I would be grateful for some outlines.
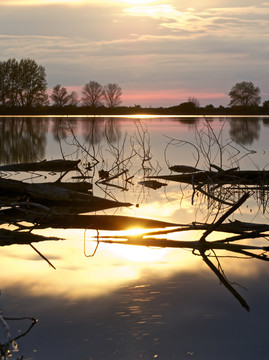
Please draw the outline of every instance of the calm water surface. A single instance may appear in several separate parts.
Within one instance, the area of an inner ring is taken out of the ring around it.
[[[18,340],[18,352],[13,353],[14,360],[23,355],[23,359],[145,360],[154,359],[171,360],[196,359],[207,360],[242,359],[247,360],[268,359],[269,343],[268,309],[269,283],[269,264],[250,259],[220,258],[224,273],[252,308],[250,313],[246,312],[198,256],[181,249],[154,249],[101,243],[94,257],[90,257],[95,247],[90,237],[96,235],[95,231],[46,229],[37,233],[61,237],[64,241],[38,243],[36,247],[56,266],[55,271],[27,245],[1,247],[1,285],[0,308],[5,317],[36,317],[39,321],[27,335]],[[170,174],[169,165],[189,165],[208,171],[210,162],[225,169],[238,166],[243,170],[269,169],[269,118],[138,118],[85,118],[68,117],[0,118],[0,163],[4,164],[63,158],[82,161],[80,166],[95,165],[90,173],[94,195],[130,202],[134,205],[129,208],[115,209],[100,213],[145,217],[186,224],[196,221],[213,221],[217,211],[216,205],[201,195],[194,194],[191,186],[162,181],[166,185],[156,191],[138,184],[148,175]],[[230,219],[268,224],[267,195],[254,194]],[[60,175],[50,174],[3,173],[2,176],[33,182],[54,181]],[[130,182],[119,176],[109,187],[97,182],[99,170],[109,171],[112,175],[127,169]],[[8,322],[14,337],[28,329],[29,322],[12,320]],[[169,234],[170,239],[193,240],[201,238],[201,232]],[[66,174],[65,180],[70,182],[77,173]],[[230,200],[237,200],[240,194],[232,193]],[[221,234],[213,234],[210,239],[223,238]]]

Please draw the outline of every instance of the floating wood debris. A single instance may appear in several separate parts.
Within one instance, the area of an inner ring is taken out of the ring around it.
[[[43,241],[60,240],[56,237],[48,237],[34,234],[32,230],[50,228],[75,229],[92,229],[97,231],[97,236],[90,239],[97,241],[95,253],[100,242],[129,245],[188,249],[192,250],[194,255],[199,255],[224,285],[246,310],[250,310],[248,305],[223,274],[216,252],[223,251],[231,252],[239,257],[252,258],[264,261],[269,261],[267,254],[269,250],[268,245],[242,244],[241,241],[247,239],[261,239],[269,235],[269,224],[255,224],[237,221],[224,222],[232,214],[249,198],[250,194],[246,192],[236,203],[230,204],[226,201],[225,205],[232,205],[218,220],[211,224],[194,222],[190,224],[183,224],[129,216],[107,215],[84,215],[83,213],[118,207],[128,207],[133,204],[95,196],[89,193],[93,185],[85,181],[87,177],[81,174],[82,182],[61,182],[62,176],[56,182],[36,183],[29,183],[0,177],[0,224],[11,224],[16,226],[16,230],[0,229],[0,247],[15,244],[28,244],[45,260],[54,267],[47,258],[34,247],[33,243]],[[146,180],[138,183],[156,190],[167,185],[158,180],[174,181],[191,184],[194,189],[202,192],[204,186],[215,189],[224,185],[237,185],[263,187],[269,184],[269,171],[241,171],[236,168],[224,170],[214,165],[210,165],[210,171],[204,171],[183,165],[174,165],[169,169],[182,174],[152,176],[148,176]],[[36,163],[7,165],[0,167],[0,171],[42,171],[65,172],[77,170],[79,161],[55,160]],[[193,241],[185,241],[169,239],[168,234],[185,231],[197,231],[204,231],[200,239]],[[110,182],[126,174],[128,170],[124,169],[111,176],[108,172],[100,173],[98,183],[125,189],[118,185]],[[138,236],[121,235],[120,231],[131,228],[147,229]],[[206,237],[214,231],[229,234],[221,240],[208,241]],[[105,236],[100,236],[99,230],[117,231],[117,235]],[[216,257],[217,267],[209,258]],[[216,201],[214,194],[208,190],[212,199]],[[125,180],[126,184],[132,176]]]
[[[55,237],[51,237],[34,234],[28,231],[13,231],[5,229],[0,229],[0,246],[7,246],[16,244],[19,245],[28,244],[28,245],[33,242],[49,241],[64,240],[61,238]]]
[[[88,182],[84,181],[78,182],[79,181],[73,182],[68,182],[54,181],[56,182],[39,183],[37,184],[44,185],[50,185],[52,186],[64,188],[70,190],[79,192],[88,193],[92,190],[92,184]]]
[[[197,169],[197,168],[185,165],[175,165],[168,168],[170,169],[170,170],[175,172],[182,173],[191,173],[200,171],[202,170]]]
[[[45,161],[27,163],[9,164],[0,166],[0,171],[4,171],[17,172],[21,171],[24,172],[64,172],[74,170],[78,170],[78,165],[80,162],[80,160],[74,160],[57,159],[53,160],[48,160],[50,161],[44,160]]]
[[[269,250],[269,246],[257,245],[236,244],[235,242],[247,239],[251,239],[262,238],[268,236],[269,226],[266,224],[256,224],[244,223],[237,221],[233,222],[223,223],[226,219],[248,199],[250,195],[246,193],[214,223],[210,224],[194,224],[168,230],[158,231],[152,231],[146,232],[137,236],[123,236],[119,235],[113,236],[96,236],[97,246],[100,242],[116,244],[142,246],[190,249],[196,255],[200,255],[204,261],[215,274],[221,282],[248,312],[250,309],[247,303],[238,292],[225,277],[218,261],[218,266],[215,266],[209,257],[213,257],[217,258],[216,251],[224,250],[230,252],[238,254],[238,256],[258,259],[264,261],[269,261],[267,254]],[[205,229],[205,231],[198,241],[187,241],[173,240],[154,236],[166,235],[169,233],[181,231],[189,230],[200,229]],[[221,240],[211,241],[206,240],[207,236],[214,231],[219,231],[239,234],[235,236],[229,236]]]
[[[42,183],[43,184],[27,183],[20,181],[0,178],[0,197],[9,198],[18,198],[25,199],[45,205],[52,206],[56,206],[62,208],[62,212],[65,213],[68,208],[68,210],[73,209],[74,213],[83,212],[87,212],[107,209],[116,207],[127,206],[127,207],[133,204],[125,202],[120,202],[99,197],[77,191],[71,190],[50,184]],[[66,205],[67,209],[65,209]]]
[[[159,179],[178,182],[197,185],[203,185],[210,184],[208,185],[216,184],[223,185],[227,184],[248,185],[264,185],[269,183],[269,171],[242,170],[228,170],[226,171],[202,171],[194,173],[175,174],[165,175],[148,176],[147,179]]]
[[[58,215],[51,216],[46,216],[40,219],[37,217],[33,218],[32,216],[27,217],[27,221],[30,221],[36,224],[35,228],[45,228],[49,227],[56,228],[62,228],[66,229],[69,228],[91,229],[102,230],[119,231],[131,229],[135,228],[144,229],[163,228],[174,227],[178,227],[178,224],[174,223],[150,219],[126,216],[112,215],[72,215],[68,216]],[[18,220],[21,216],[21,220],[26,218],[20,213],[18,214]],[[14,209],[10,209],[11,213]],[[4,214],[7,215],[7,212]]]
[[[168,184],[164,183],[154,180],[144,180],[146,181],[141,181],[137,183],[139,184],[149,188],[156,190],[162,187],[167,186],[167,185]]]

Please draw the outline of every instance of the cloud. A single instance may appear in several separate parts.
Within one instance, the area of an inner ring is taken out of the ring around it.
[[[249,78],[254,73],[262,78],[267,66],[267,61],[262,66],[258,56],[252,58],[241,50],[245,45],[237,42],[224,39],[221,44],[215,39],[210,38],[205,41],[180,39],[176,36],[157,37],[151,36],[131,37],[119,40],[105,41],[90,41],[84,38],[55,36],[1,36],[0,41],[0,50],[4,58],[15,57],[21,58],[27,56],[35,59],[47,69],[49,87],[58,83],[68,86],[81,86],[91,80],[96,80],[102,83],[115,82],[120,84],[126,94],[129,89],[136,90],[137,96],[131,103],[141,103],[147,105],[167,104],[172,105],[179,102],[171,94],[176,93],[177,99],[182,98],[183,102],[190,94],[200,98],[205,98],[204,103],[229,103],[225,98],[227,93],[235,81]],[[148,96],[138,96],[139,89],[143,95],[148,91]],[[150,90],[156,97],[155,101],[149,94]],[[216,101],[214,93],[219,94]],[[260,48],[261,43],[255,46]],[[221,93],[224,95],[220,101]]]
[[[269,9],[268,4],[252,6],[249,1],[243,2],[238,0],[232,5],[223,1],[214,2],[208,0],[203,3],[193,0],[186,6],[177,2],[162,0],[136,6],[125,1],[87,1],[77,6],[56,5],[38,6],[5,6],[0,1],[0,19],[1,23],[0,44],[1,59],[30,57],[45,66],[48,76],[48,81],[50,88],[58,83],[68,86],[82,86],[90,80],[96,80],[102,83],[117,82],[127,91],[151,91],[156,94],[163,90],[163,101],[160,105],[167,105],[167,97],[176,89],[180,92],[185,90],[187,96],[194,94],[227,94],[235,82],[244,80],[256,82],[266,94],[269,88],[264,76],[268,68],[268,47]],[[227,95],[223,95],[222,105],[228,104]],[[149,95],[148,106],[152,104]],[[216,104],[216,100],[212,96],[212,102]]]
[[[190,35],[194,34],[197,36],[214,33],[215,36],[222,35],[236,35],[250,33],[255,29],[262,34],[265,30],[268,34],[269,16],[269,7],[264,5],[261,7],[253,6],[235,7],[231,8],[227,7],[219,8],[209,8],[201,10],[195,10],[195,8],[189,8],[184,11],[180,11],[174,6],[164,4],[166,5],[157,5],[141,6],[125,9],[125,13],[130,16],[143,17],[148,17],[160,21],[159,26],[174,32],[182,32],[186,35]]]

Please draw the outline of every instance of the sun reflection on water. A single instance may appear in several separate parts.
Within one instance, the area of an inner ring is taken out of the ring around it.
[[[36,248],[53,263],[57,270],[54,270],[27,245],[5,247],[1,249],[2,280],[1,289],[12,287],[22,288],[30,294],[34,296],[64,297],[71,300],[104,296],[132,282],[141,280],[153,275],[155,279],[163,279],[178,274],[180,279],[180,273],[206,274],[204,276],[212,276],[200,256],[193,256],[192,251],[187,251],[183,249],[153,248],[127,245],[100,243],[97,251],[94,257],[85,257],[83,247],[84,230],[80,230],[46,229],[37,233],[63,237],[65,241],[47,241],[35,244]],[[222,265],[228,276],[254,277],[258,275],[259,269],[254,261],[227,259],[221,258]],[[169,238],[177,240],[193,240],[200,237],[202,233],[192,232],[169,234]],[[91,236],[96,236],[96,231],[87,230],[86,247],[89,255],[95,247],[95,242],[91,240]],[[131,229],[123,233],[116,232],[117,236],[124,235],[141,236],[142,229]],[[99,233],[113,237],[116,233],[107,231]],[[215,239],[221,238],[223,234],[217,234]]]
[[[121,245],[117,245],[117,244],[112,247],[111,252],[118,254],[116,255],[122,257],[125,259],[130,260],[134,262],[145,262],[143,263],[160,261],[167,254],[168,250],[169,249],[160,249],[144,247],[129,245],[131,246]]]

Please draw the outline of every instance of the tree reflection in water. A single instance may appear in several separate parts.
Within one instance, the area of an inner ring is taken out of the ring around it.
[[[252,141],[259,139],[260,133],[260,123],[259,118],[232,118],[230,122],[230,135],[233,140],[238,143],[244,145],[250,145],[254,142]]]
[[[41,160],[45,158],[46,136],[48,129],[48,122],[43,118],[31,118],[17,117],[15,118],[9,117],[7,118],[0,118],[0,134],[1,138],[0,145],[0,162],[4,164],[26,162]]]
[[[80,125],[79,129],[77,119],[70,121],[66,119],[54,119],[52,122],[54,138],[58,141],[64,158],[75,158],[81,160],[79,176],[85,181],[91,181],[94,186],[94,190],[101,189],[106,196],[115,200],[129,189],[138,188],[148,190],[145,186],[140,186],[139,182],[147,180],[149,176],[163,178],[160,174],[162,169],[152,150],[150,135],[146,128],[137,121],[135,131],[131,137],[122,133],[119,122],[115,119],[93,119],[89,121],[79,120]],[[225,220],[220,214],[232,215],[227,210],[229,206],[233,206],[241,197],[253,195],[262,189],[256,190],[247,186],[242,187],[235,183],[233,186],[215,183],[197,184],[193,181],[186,185],[193,191],[190,199],[195,209],[200,207],[205,216],[209,221],[204,229],[204,234],[196,244],[190,244],[195,255],[199,254],[210,268],[247,310],[248,305],[240,295],[234,291],[232,284],[228,281],[220,264],[218,254],[220,247],[224,244],[233,251],[238,250],[241,255],[267,261],[266,254],[268,247],[257,247],[258,255],[250,253],[250,248],[237,248],[233,246],[235,240],[263,237],[267,237],[267,228],[262,228],[262,231],[255,228],[242,229],[233,237],[214,242],[206,241],[206,237],[210,232],[217,231],[217,226],[224,225],[216,219]],[[183,165],[181,164],[170,164],[169,151],[173,152],[178,145],[192,147],[195,151],[195,165],[201,169],[213,169],[218,175],[231,174],[231,167],[238,166],[241,159],[250,154],[246,148],[242,147],[239,152],[234,145],[239,142],[243,145],[248,144],[259,136],[259,125],[254,121],[255,126],[243,126],[239,132],[237,123],[232,120],[230,134],[234,135],[235,142],[229,141],[223,145],[221,132],[218,134],[214,133],[210,123],[206,122],[204,130],[197,133],[197,144],[192,144],[184,140],[170,139],[165,154],[167,165]],[[32,222],[31,232],[41,226],[43,217],[45,226],[52,227],[59,214],[51,215],[45,212],[41,212],[36,219],[27,218],[27,221]],[[162,234],[155,232],[147,235],[139,245],[143,246],[154,245],[150,238]],[[35,137],[34,131],[41,132],[40,139],[45,134],[46,128],[32,124],[30,137]],[[25,204],[20,209],[21,213],[29,216],[29,203],[26,210]],[[140,310],[139,306],[129,308],[129,312],[138,314]],[[96,241],[122,241],[116,238],[109,240],[98,236]],[[243,129],[246,133],[245,143],[240,137]],[[169,193],[169,183],[166,178],[166,192]],[[164,246],[170,244],[168,239],[164,239]],[[146,200],[139,193],[139,201]],[[25,228],[21,227],[19,230],[29,231],[29,227]],[[72,223],[68,220],[66,226],[72,227]],[[31,161],[26,157],[22,157],[24,162]],[[33,153],[40,153],[35,146]],[[268,190],[264,188],[262,190],[266,195]],[[15,138],[19,139],[19,134],[15,133]],[[194,227],[200,225],[196,223],[191,223]],[[31,217],[36,210],[32,208]],[[186,248],[188,244],[184,243],[182,248]],[[19,122],[19,128],[25,126]],[[205,208],[204,198],[208,202]],[[216,264],[208,259],[212,257]],[[134,335],[140,336],[139,330]],[[31,139],[30,143],[38,144]],[[183,191],[182,198],[187,193]],[[18,202],[15,207],[21,207]],[[177,242],[172,239],[174,246]],[[200,192],[204,196],[197,196]],[[101,225],[95,228],[100,230]],[[93,177],[88,180],[89,175]],[[19,154],[16,160],[20,159]]]

